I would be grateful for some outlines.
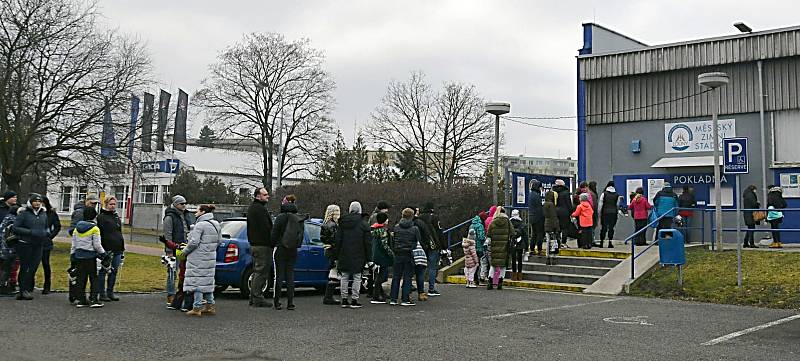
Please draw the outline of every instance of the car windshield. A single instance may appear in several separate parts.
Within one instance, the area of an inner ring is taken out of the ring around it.
[[[242,220],[232,220],[228,221],[221,222],[221,234],[223,238],[233,238],[238,236],[246,225],[246,222]]]
[[[309,223],[305,223],[305,230],[309,238],[312,245],[322,246],[323,244],[321,240],[321,226]]]

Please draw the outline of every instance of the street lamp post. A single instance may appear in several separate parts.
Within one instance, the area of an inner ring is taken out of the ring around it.
[[[716,100],[716,104],[712,105],[713,143],[714,190],[715,198],[715,228],[716,226],[715,241],[716,248],[719,252],[723,250],[722,236],[723,236],[722,228],[721,191],[721,182],[719,158],[719,149],[720,145],[719,134],[718,114],[720,107],[720,92],[718,88],[729,83],[729,78],[727,74],[722,72],[711,72],[698,75],[698,83],[702,86],[712,89],[714,93],[711,98]]]
[[[505,102],[490,102],[485,105],[485,112],[495,115],[495,129],[494,134],[495,138],[494,143],[494,154],[492,174],[492,190],[493,204],[498,205],[498,196],[497,191],[498,183],[499,153],[499,125],[500,115],[506,114],[510,112],[510,104]]]

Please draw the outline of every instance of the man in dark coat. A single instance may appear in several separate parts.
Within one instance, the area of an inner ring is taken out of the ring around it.
[[[268,294],[269,287],[268,285],[273,262],[273,244],[271,238],[271,234],[273,226],[272,219],[266,205],[270,198],[267,189],[260,187],[254,191],[254,199],[247,212],[247,231],[248,241],[251,247],[251,253],[253,257],[253,266],[252,281],[250,287],[250,298],[249,305],[255,307],[272,307],[272,304],[266,301],[264,294]]]
[[[571,215],[574,211],[575,208],[570,193],[563,180],[557,179],[553,188],[553,191],[557,193],[556,202],[556,207],[559,224],[561,231],[561,243],[566,245],[567,238],[577,238],[577,230],[571,220]]]
[[[542,188],[542,184],[539,180],[535,179],[531,181],[528,203],[528,218],[531,229],[530,240],[530,250],[532,254],[536,250],[541,255],[545,255],[542,246],[545,234],[544,229],[544,219],[542,196],[541,197]]]
[[[8,214],[11,208],[17,204],[18,198],[16,192],[9,190],[3,194],[2,202],[0,202],[0,221],[5,218]]]
[[[361,204],[355,201],[350,204],[349,213],[340,219],[335,239],[335,248],[337,252],[337,266],[340,273],[341,307],[360,308],[363,306],[358,302],[361,284],[361,274],[364,267],[371,257],[370,228],[366,225],[362,212]],[[352,293],[349,297],[353,300],[348,300],[348,283],[352,276]]]
[[[33,192],[30,196],[27,206],[20,211],[14,222],[14,233],[18,235],[20,239],[15,248],[18,257],[20,261],[20,267],[18,279],[19,283],[19,293],[16,300],[33,300],[32,293],[34,289],[34,277],[41,261],[43,244],[48,241],[49,230],[48,215],[43,204],[43,197],[39,194]]]
[[[430,237],[432,245],[426,254],[427,256],[428,290],[427,295],[431,297],[441,296],[437,289],[436,291],[435,285],[439,262],[440,254],[440,250],[446,250],[448,246],[444,235],[443,234],[439,218],[434,212],[434,204],[428,201],[423,208],[422,213],[419,218],[429,227]]]

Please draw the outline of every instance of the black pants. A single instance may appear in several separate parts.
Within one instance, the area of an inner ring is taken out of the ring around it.
[[[275,271],[274,298],[275,304],[278,304],[281,296],[282,287],[282,283],[286,281],[287,297],[287,301],[288,305],[292,305],[294,296],[294,268],[297,258],[297,249],[289,249],[282,246],[277,246],[275,252],[274,258],[275,262]]]
[[[635,245],[639,246],[646,245],[646,235],[647,231],[645,230],[638,234],[635,238]],[[648,223],[649,223],[647,219],[638,219],[634,221],[635,223],[635,231],[639,232],[638,231],[647,227]]]
[[[614,213],[606,213],[602,215],[601,220],[601,225],[600,238],[601,242],[605,240],[607,235],[609,240],[613,240],[614,235],[615,231],[615,227],[618,220],[618,215],[615,211]]]
[[[99,285],[97,281],[97,273],[96,258],[91,258],[89,259],[78,259],[76,263],[77,272],[76,297],[78,301],[85,302],[87,301],[86,296],[86,290],[87,280],[90,285],[90,297],[89,299],[93,301],[98,299],[99,289]]]
[[[20,291],[33,292],[35,275],[42,258],[42,246],[19,242],[16,247],[17,256],[20,260],[20,267],[18,279]]]
[[[743,240],[744,245],[754,245],[754,234],[755,226],[754,224],[752,225],[747,225],[747,227],[748,231],[746,231],[744,241]]]
[[[771,229],[776,230],[780,229],[780,225],[782,222],[782,218],[778,218],[778,219],[767,221],[771,224]],[[773,242],[777,242],[780,243],[781,241],[781,236],[780,231],[774,231],[770,232],[772,233]]]
[[[539,223],[531,223],[531,231],[532,229],[531,235],[530,250],[534,252],[534,248],[539,251],[542,251],[542,245],[544,241],[545,236],[544,227],[544,223],[543,222]]]
[[[514,249],[512,252],[511,258],[512,268],[512,272],[522,272],[522,261],[525,250],[521,249]]]
[[[593,240],[593,227],[580,227],[580,238],[579,247],[587,248],[591,248],[591,247]]]
[[[43,290],[51,290],[51,270],[50,259],[51,249],[47,249],[42,251],[42,258],[41,262],[44,275]]]
[[[659,220],[656,231],[656,239],[658,236],[658,232],[663,229],[669,229],[673,227],[673,217],[664,217]]]

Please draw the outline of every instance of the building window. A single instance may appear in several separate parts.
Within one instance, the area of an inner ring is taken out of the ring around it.
[[[78,189],[77,200],[78,202],[82,202],[85,201],[86,198],[88,193],[88,186],[79,186]]]
[[[773,126],[773,135],[774,141],[773,148],[774,164],[795,164],[800,163],[800,147],[797,147],[796,137],[800,132],[800,110],[790,110],[786,111],[779,111],[775,112]]]
[[[169,188],[169,185],[162,185],[161,188],[161,202],[163,203],[167,203],[168,200],[171,200]]]
[[[113,194],[117,199],[118,208],[127,209],[128,190],[128,186],[113,186]]]
[[[60,193],[60,205],[61,203],[60,211],[65,212],[69,211],[72,204],[72,196],[73,186],[62,186]]]
[[[140,185],[139,188],[139,203],[153,204],[157,204],[157,199],[158,185]]]

